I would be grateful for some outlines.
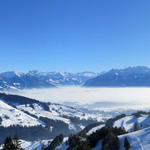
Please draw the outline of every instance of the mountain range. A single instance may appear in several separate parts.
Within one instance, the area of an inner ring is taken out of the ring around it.
[[[102,73],[96,77],[91,79],[87,80],[84,85],[86,87],[135,87],[150,86],[150,68],[146,67],[139,66],[137,67],[130,67],[123,69],[113,69],[107,72]]]
[[[46,72],[30,71],[27,73],[21,73],[10,71],[12,72],[8,72],[0,73],[0,89],[3,90],[13,90],[22,89],[41,88],[51,88],[64,85],[80,85],[84,84],[85,81],[98,75],[97,73],[91,72],[74,73],[62,72]]]
[[[109,71],[101,73],[89,72],[74,73],[64,72],[46,72],[30,71],[26,73],[22,73],[14,72],[13,71],[9,72],[0,73],[0,90],[2,91],[23,89],[40,88],[52,88],[60,86],[77,85],[87,87],[135,87],[150,86],[150,68],[146,67],[138,66],[136,67],[130,67],[123,69],[113,69]]]

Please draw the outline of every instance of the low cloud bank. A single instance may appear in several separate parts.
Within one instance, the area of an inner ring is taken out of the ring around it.
[[[40,100],[40,101],[51,102],[62,103],[66,102],[73,103],[75,102],[81,104],[90,104],[98,102],[109,102],[120,103],[139,104],[150,104],[150,88],[92,88],[72,87],[58,87],[60,88],[43,89],[39,89],[21,90],[19,94],[24,96]]]

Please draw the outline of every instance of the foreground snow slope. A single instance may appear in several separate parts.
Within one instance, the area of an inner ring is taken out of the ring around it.
[[[127,138],[129,142],[131,147],[130,150],[150,150],[150,128],[146,128],[135,132],[133,132],[123,135],[119,136],[120,144],[120,150],[125,150],[124,145],[124,139]],[[91,149],[94,150],[100,150],[102,146],[102,141],[100,140],[97,144],[95,148]]]
[[[21,147],[25,150],[42,150],[42,146],[46,147],[50,144],[51,140],[47,140],[35,141],[33,142],[21,140]]]
[[[131,148],[130,150],[150,150],[150,128],[145,128],[147,129],[143,129],[135,132],[130,133],[125,135],[119,136],[120,142],[120,150],[125,150],[124,147],[124,141],[125,137],[127,137],[130,144]]]

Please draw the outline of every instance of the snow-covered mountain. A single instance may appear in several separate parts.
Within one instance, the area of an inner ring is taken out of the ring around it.
[[[118,141],[118,148],[115,148],[115,150],[126,150],[125,145],[125,139],[127,139],[129,143],[130,147],[129,150],[149,150],[150,148],[150,122],[149,117],[150,113],[148,112],[138,112],[131,115],[125,116],[124,115],[116,117],[117,118],[112,118],[113,124],[113,129],[110,128],[112,127],[107,127],[107,122],[105,126],[104,124],[98,125],[98,124],[94,126],[94,124],[88,126],[91,127],[87,133],[86,131],[86,133],[88,137],[87,139],[90,140],[92,137],[92,142],[94,139],[99,141],[96,142],[96,145],[89,150],[102,150],[104,140],[109,140],[107,144],[110,142],[110,143],[115,145],[116,143],[111,142],[114,140],[119,140]],[[57,150],[67,150],[69,146],[65,139],[61,145],[57,146],[56,149]],[[86,141],[86,138],[82,137],[81,138],[82,134],[78,135],[76,135],[76,138],[79,137],[79,139]],[[109,135],[109,130],[111,133],[112,131],[117,135],[118,139],[114,137],[114,139],[113,140],[113,136],[110,133]],[[120,126],[123,130],[124,129],[128,130],[128,133],[121,133]],[[105,134],[107,134],[110,136],[112,136],[110,139],[105,137]],[[134,129],[133,130],[135,124],[137,124],[138,128],[137,127],[135,132]],[[102,139],[98,140],[98,137]],[[107,147],[106,150],[109,150]],[[105,138],[102,137],[104,136]]]
[[[67,85],[83,85],[87,87],[100,87],[104,86],[109,87],[113,86],[120,87],[124,87],[129,86],[127,87],[135,86],[139,87],[144,86],[150,86],[150,68],[146,67],[139,66],[137,67],[130,67],[123,69],[113,69],[107,72],[102,73],[86,72],[77,73],[61,72],[46,72],[30,71],[26,73],[10,72],[8,72],[0,73],[0,89],[3,90],[7,90],[9,89],[14,90],[19,89],[40,88],[48,88]]]
[[[4,127],[8,127],[18,125],[29,127],[36,126],[40,125],[45,126],[45,123],[25,113],[16,108],[11,106],[4,102],[5,101],[0,100],[0,125]]]
[[[84,83],[89,79],[90,79],[98,75],[97,73],[91,72],[74,73],[62,72],[46,72],[30,71],[27,73],[21,73],[10,71],[12,72],[8,72],[0,73],[0,89],[3,90],[10,90],[35,88],[48,88],[65,85],[80,85]]]
[[[140,86],[150,86],[150,68],[144,67],[140,67],[140,66],[138,67],[131,67],[124,69],[113,69],[107,72],[103,73],[96,77],[92,79],[87,80],[84,85],[84,86],[91,87],[103,87],[101,86],[108,87],[121,87]]]
[[[143,149],[145,150],[149,150],[150,146],[150,141],[149,143],[150,135],[149,137],[150,129],[150,113],[148,112],[141,111],[128,115],[123,114],[107,120],[101,118],[98,118],[98,115],[89,114],[82,111],[69,106],[52,103],[45,103],[32,99],[20,96],[15,95],[11,95],[0,93],[0,133],[1,131],[0,139],[1,141],[6,137],[11,135],[12,136],[17,133],[22,140],[21,145],[25,150],[41,150],[43,146],[45,147],[49,146],[52,142],[54,138],[60,134],[64,134],[66,136],[61,144],[59,144],[54,150],[65,150],[69,147],[68,140],[70,133],[75,134],[77,139],[79,138],[82,142],[88,142],[87,139],[93,142],[93,137],[97,141],[95,147],[93,147],[90,142],[91,150],[101,150],[103,143],[102,139],[98,140],[98,139],[106,136],[110,131],[116,133],[120,144],[119,145],[120,148],[117,150],[125,150],[124,142],[126,137],[130,144],[130,150],[139,150]],[[101,122],[97,121],[101,119]],[[126,133],[124,129],[127,131]],[[83,135],[86,134],[86,136]]]
[[[98,122],[96,121],[101,119],[97,116],[96,116],[89,114],[86,113],[72,107],[58,104],[54,103],[46,103],[20,96],[14,95],[9,95],[1,93],[0,94],[0,130],[1,134],[0,136],[0,140],[2,140],[7,136],[13,135],[17,133],[21,139],[35,140],[40,139],[54,138],[57,135],[62,133],[65,135],[67,135],[71,133],[75,133],[82,130],[83,128],[91,123]]]
[[[120,144],[120,150],[125,150],[124,145],[124,139],[127,138],[130,144],[130,148],[131,146],[130,150],[149,150],[150,148],[150,127],[143,129],[138,131],[129,133],[124,135],[119,136]]]
[[[150,114],[144,114],[146,113],[142,114],[142,112],[139,116],[135,115],[129,115],[115,121],[113,124],[114,127],[119,127],[123,128],[127,131],[132,131],[142,129],[148,127],[150,127]]]

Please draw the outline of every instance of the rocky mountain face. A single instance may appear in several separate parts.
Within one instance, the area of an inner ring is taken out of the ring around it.
[[[113,69],[107,72],[103,73],[96,77],[85,82],[84,86],[91,87],[129,87],[133,86],[138,87],[146,86],[150,86],[150,68],[144,67],[128,67],[130,68],[122,69]]]

